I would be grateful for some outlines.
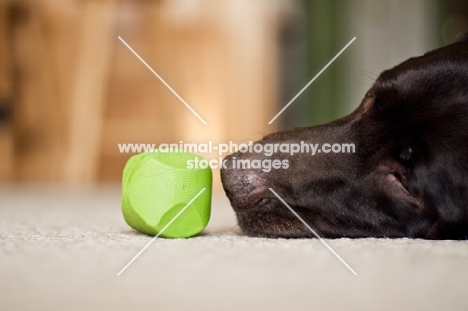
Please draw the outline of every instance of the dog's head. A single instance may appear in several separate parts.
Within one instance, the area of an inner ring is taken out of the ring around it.
[[[272,189],[313,228],[323,237],[416,237],[434,239],[468,238],[468,36],[466,35],[457,42],[419,57],[412,58],[381,74],[367,93],[358,108],[348,116],[325,125],[294,129],[268,135],[256,143],[271,148],[277,145],[277,149],[272,156],[254,152],[239,152],[227,157],[226,166],[221,172],[224,189],[237,215],[239,225],[247,235],[269,237],[314,237],[311,233],[273,193]],[[293,155],[279,150],[280,144],[312,144],[317,147],[315,154],[310,146],[308,152],[300,152]],[[276,159],[276,165],[268,172],[263,168],[248,168],[244,161],[271,164]]]

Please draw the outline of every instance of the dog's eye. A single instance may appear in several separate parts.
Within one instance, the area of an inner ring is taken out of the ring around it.
[[[411,163],[414,157],[414,150],[412,147],[408,146],[406,146],[400,151],[398,156],[401,161],[405,163]]]
[[[374,98],[372,107],[374,111],[379,112],[381,112],[383,109],[385,103],[385,99],[379,98]]]

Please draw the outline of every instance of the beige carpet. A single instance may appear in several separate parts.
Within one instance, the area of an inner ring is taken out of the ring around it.
[[[228,202],[221,193],[214,197],[212,219],[205,233],[195,238],[176,240],[157,239],[119,278],[117,274],[150,239],[128,228],[121,216],[119,190],[115,188],[87,190],[4,188],[0,190],[0,310],[444,310],[468,310],[468,243],[463,241],[384,240],[368,239],[353,240],[343,239],[326,241],[358,272],[356,277],[340,263],[318,240],[281,240],[250,238],[241,235],[235,224],[235,219]]]

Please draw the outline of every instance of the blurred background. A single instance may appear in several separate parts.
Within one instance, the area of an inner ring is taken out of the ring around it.
[[[282,129],[323,123],[351,112],[380,72],[406,59],[450,42],[460,32],[468,29],[468,2],[458,0],[153,0],[0,0],[0,181],[5,184],[26,183],[76,184],[119,183],[124,165],[130,154],[119,154],[118,143],[215,142],[246,142],[259,139],[267,133]],[[119,35],[193,107],[208,124],[202,124],[118,39]],[[271,125],[266,124],[332,58],[355,36],[357,40]]]

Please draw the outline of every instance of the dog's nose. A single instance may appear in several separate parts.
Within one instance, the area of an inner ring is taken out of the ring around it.
[[[221,168],[221,178],[224,190],[231,201],[236,192],[243,191],[241,186],[242,182],[240,175],[238,171],[235,167],[236,155],[238,158],[238,153],[234,153],[225,157],[224,164]]]
[[[233,206],[236,210],[255,206],[258,202],[262,200],[266,189],[262,175],[260,170],[238,168],[235,162],[242,159],[243,155],[236,153],[225,157],[225,166],[221,170],[221,177],[224,189]]]

